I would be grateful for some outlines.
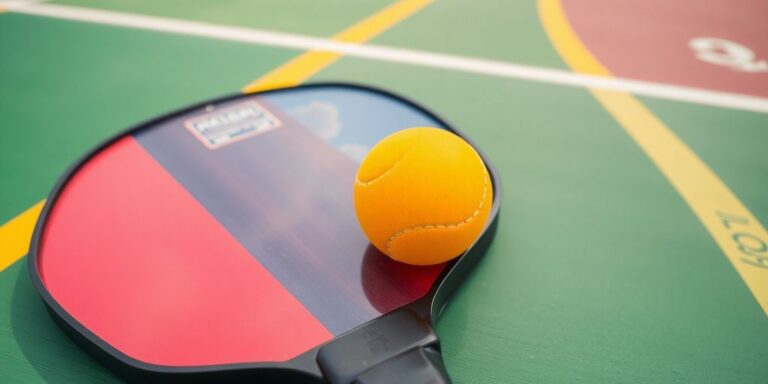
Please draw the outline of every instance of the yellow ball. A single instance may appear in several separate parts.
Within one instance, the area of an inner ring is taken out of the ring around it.
[[[443,129],[420,127],[399,131],[383,139],[373,147],[361,164],[357,174],[354,189],[354,200],[357,217],[364,232],[372,244],[381,251],[397,261],[415,265],[430,265],[444,262],[460,255],[472,245],[485,226],[493,200],[492,184],[485,166],[474,148],[458,136]]]

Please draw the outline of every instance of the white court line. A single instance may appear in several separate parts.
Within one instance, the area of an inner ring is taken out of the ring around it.
[[[1,2],[9,11],[32,15],[87,22],[239,42],[304,50],[319,50],[335,52],[354,57],[509,78],[519,79],[567,86],[620,91],[656,98],[764,113],[768,113],[768,98],[643,81],[576,74],[568,71],[490,60],[374,45],[362,45],[338,42],[329,39],[258,29],[219,25],[207,23],[69,6],[28,2]]]
[[[11,8],[30,5],[40,3],[48,0],[8,0],[6,1],[0,1],[0,5],[7,8]]]

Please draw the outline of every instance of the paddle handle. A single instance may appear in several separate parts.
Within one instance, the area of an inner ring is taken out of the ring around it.
[[[410,310],[401,309],[374,320],[336,339],[318,350],[317,361],[326,380],[332,384],[447,384],[451,382],[441,358],[439,340],[429,323]]]

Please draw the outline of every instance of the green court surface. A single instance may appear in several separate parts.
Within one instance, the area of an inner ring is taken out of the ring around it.
[[[436,325],[449,372],[456,383],[571,383],[575,382],[638,383],[765,383],[768,379],[768,316],[755,297],[768,294],[744,279],[683,196],[613,116],[585,88],[356,57],[345,57],[314,75],[309,81],[346,81],[384,87],[423,103],[461,129],[482,148],[500,171],[505,190],[498,235],[485,258],[461,288]],[[303,52],[298,49],[221,40],[26,14],[11,10],[0,15],[0,223],[7,222],[46,196],[60,174],[88,148],[129,126],[194,102],[233,92]],[[543,28],[536,2],[437,0],[368,43],[570,71]],[[768,115],[764,111],[727,108],[646,96],[636,97],[699,157],[760,223],[768,224]],[[54,324],[31,286],[23,258],[0,272],[0,383],[114,382],[120,380],[75,346]],[[351,0],[266,2],[75,0],[59,4],[328,38],[382,8],[388,2]],[[768,258],[765,243],[751,247]],[[750,74],[762,82],[768,71]],[[765,60],[768,51],[752,47]],[[768,103],[759,92],[753,95],[759,102]]]

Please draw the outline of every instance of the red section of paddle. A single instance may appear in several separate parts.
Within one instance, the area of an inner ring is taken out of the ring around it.
[[[83,325],[115,348],[135,359],[154,364],[176,366],[192,366],[247,362],[287,360],[330,339],[332,335],[179,184],[143,149],[131,138],[124,138],[87,163],[63,190],[48,220],[39,265],[45,286],[61,306]]]
[[[762,0],[717,0],[711,1],[689,0],[564,0],[563,4],[568,18],[578,35],[594,55],[616,76],[637,79],[762,96],[768,96],[768,72],[748,73],[734,70],[726,66],[712,64],[697,59],[697,53],[688,46],[691,39],[703,37],[729,40],[751,49],[756,54],[756,60],[768,60],[768,8]]]

